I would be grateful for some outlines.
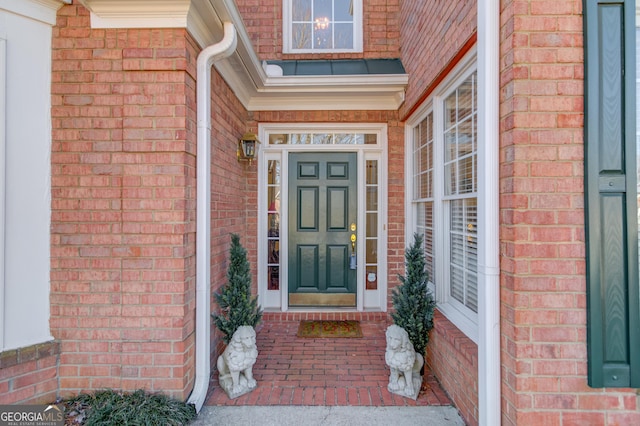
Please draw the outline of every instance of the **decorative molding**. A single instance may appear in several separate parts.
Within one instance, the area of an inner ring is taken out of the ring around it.
[[[187,17],[191,4],[191,0],[155,0],[151,1],[141,0],[79,0],[91,13],[91,23],[93,28],[177,28],[181,27],[186,28],[187,24]]]
[[[22,0],[18,1],[14,0],[0,0],[0,10],[4,10],[49,24],[50,25],[55,25],[56,21],[56,11],[65,4],[70,4],[71,0]]]

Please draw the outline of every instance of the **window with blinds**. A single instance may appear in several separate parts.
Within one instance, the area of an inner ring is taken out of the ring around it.
[[[413,210],[413,229],[424,236],[424,245],[426,265],[430,280],[435,288],[440,310],[453,322],[472,335],[476,333],[478,306],[478,151],[477,124],[477,73],[472,67],[458,77],[456,82],[439,93],[435,93],[423,115],[411,128],[411,161],[412,169],[411,190]]]
[[[434,171],[434,155],[433,112],[430,112],[414,129],[414,150],[413,154],[414,164],[414,202],[416,205],[416,231],[424,236],[424,244],[426,267],[429,274],[429,279],[433,282],[435,274],[434,259],[434,193],[433,189]]]
[[[448,232],[450,275],[450,296],[477,314],[477,144],[477,129],[476,73],[473,73],[444,100],[444,167],[445,201],[444,206],[449,218]]]

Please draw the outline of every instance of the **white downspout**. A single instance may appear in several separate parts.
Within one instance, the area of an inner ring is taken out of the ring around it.
[[[478,346],[478,413],[480,426],[496,426],[501,424],[500,304],[499,228],[499,64],[500,44],[499,40],[500,18],[499,0],[479,0],[477,9],[478,45],[478,139],[483,148],[479,150],[478,164],[488,165],[479,170],[480,178],[488,186],[483,199],[479,200],[478,221],[482,225],[478,231],[478,241],[483,245],[478,247],[478,282],[485,283],[485,290],[478,291],[479,297],[478,327],[479,331]]]
[[[188,402],[195,405],[196,411],[200,411],[207,394],[210,378],[210,332],[211,322],[210,313],[211,281],[210,277],[211,241],[211,91],[211,68],[214,62],[232,54],[237,44],[236,30],[233,24],[229,22],[224,22],[224,38],[219,42],[203,49],[198,56],[197,63],[197,212],[196,235],[196,310],[195,331],[196,335],[195,344],[196,360],[195,383]]]

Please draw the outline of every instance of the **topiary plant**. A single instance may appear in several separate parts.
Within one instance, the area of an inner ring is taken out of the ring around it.
[[[251,273],[246,251],[242,246],[238,235],[231,234],[230,263],[227,272],[227,284],[214,294],[220,309],[220,314],[212,314],[214,323],[218,329],[224,333],[223,339],[225,343],[229,343],[236,330],[241,326],[250,326],[255,328],[262,318],[262,311],[257,302],[257,298],[251,296]]]
[[[429,337],[429,332],[432,328],[435,306],[435,301],[432,294],[427,286],[428,278],[428,273],[425,268],[426,264],[424,252],[422,247],[423,241],[423,234],[414,233],[414,243],[405,252],[405,260],[406,276],[399,275],[401,284],[392,290],[392,302],[394,310],[391,314],[394,323],[406,330],[416,352],[424,356]]]

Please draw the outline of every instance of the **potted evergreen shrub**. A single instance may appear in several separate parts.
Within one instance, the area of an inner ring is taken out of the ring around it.
[[[405,329],[414,348],[415,352],[424,356],[429,338],[429,333],[433,326],[433,321],[435,306],[435,300],[427,285],[429,276],[425,268],[426,264],[423,246],[423,235],[415,232],[413,244],[405,252],[405,260],[406,276],[399,275],[401,284],[392,290],[392,304],[395,311],[390,314],[395,324]]]
[[[224,334],[223,341],[228,344],[236,330],[242,326],[250,326],[255,328],[262,318],[262,311],[257,302],[257,297],[251,297],[251,273],[246,250],[240,243],[240,237],[236,234],[231,234],[230,263],[227,272],[227,284],[214,295],[221,313],[212,315],[215,326]]]

